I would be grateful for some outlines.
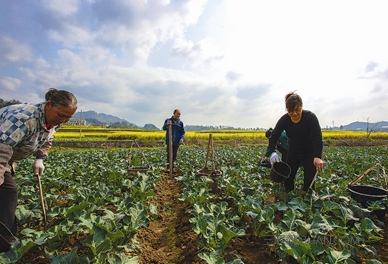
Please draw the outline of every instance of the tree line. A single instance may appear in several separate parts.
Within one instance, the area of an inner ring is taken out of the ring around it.
[[[0,98],[0,108],[5,107],[11,105],[17,104],[21,104],[23,103],[19,101],[14,99],[10,100],[4,100]]]

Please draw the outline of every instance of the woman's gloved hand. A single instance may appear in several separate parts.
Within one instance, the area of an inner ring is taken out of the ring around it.
[[[272,166],[275,162],[280,162],[280,160],[278,154],[275,152],[273,152],[270,157],[270,162]]]
[[[40,158],[36,158],[33,164],[33,171],[34,175],[37,175],[41,176],[43,174],[44,168],[43,159]]]

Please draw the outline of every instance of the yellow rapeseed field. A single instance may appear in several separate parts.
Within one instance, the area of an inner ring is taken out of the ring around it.
[[[165,137],[165,131],[153,131],[137,129],[118,129],[95,127],[88,127],[80,128],[76,126],[71,126],[67,125],[62,127],[55,135],[56,140],[70,140],[74,139],[83,140],[128,140],[149,141],[147,140],[156,141],[163,141]],[[208,139],[210,133],[215,140],[248,139],[258,139],[260,140],[265,139],[265,130],[210,130],[201,132],[191,131],[186,131],[186,138],[202,140]],[[325,139],[354,139],[367,138],[367,134],[366,131],[340,131],[322,130],[324,140]],[[377,132],[369,134],[371,139],[388,139],[388,132]]]

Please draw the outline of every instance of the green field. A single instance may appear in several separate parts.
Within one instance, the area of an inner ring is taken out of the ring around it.
[[[302,176],[297,174],[296,191],[286,195],[281,184],[272,182],[267,168],[259,167],[257,163],[265,152],[265,146],[240,147],[215,145],[215,168],[223,173],[221,177],[213,178],[196,174],[204,165],[207,151],[206,147],[182,146],[179,153],[179,172],[174,178],[181,187],[180,191],[170,196],[176,204],[189,204],[185,212],[191,230],[196,236],[195,248],[186,247],[182,255],[194,255],[204,263],[261,263],[250,261],[246,255],[236,251],[238,240],[250,239],[247,245],[257,239],[269,263],[358,263],[387,263],[388,257],[384,241],[385,224],[376,212],[385,211],[388,202],[386,197],[365,207],[353,200],[348,191],[348,184],[373,165],[379,164],[376,170],[371,171],[360,183],[387,188],[386,169],[388,162],[388,148],[384,146],[364,147],[324,147],[325,168],[317,179],[315,192],[310,189],[307,193],[301,192]],[[17,211],[20,244],[13,246],[10,252],[0,254],[0,263],[147,263],[142,256],[145,249],[139,243],[137,234],[145,227],[151,228],[150,223],[163,220],[165,231],[172,240],[178,237],[179,220],[174,226],[168,225],[169,221],[163,214],[173,215],[174,210],[166,202],[158,203],[154,198],[156,194],[155,188],[166,175],[162,172],[165,165],[165,148],[132,149],[134,157],[128,165],[128,149],[98,151],[93,149],[81,150],[54,150],[45,162],[46,168],[42,181],[48,219],[48,231],[43,230],[41,208],[36,180],[31,174],[32,158],[19,163],[15,179],[19,187],[19,203]],[[128,166],[143,166],[142,151],[152,167],[145,173],[139,173],[135,176],[128,173]],[[256,252],[257,248],[240,249]],[[213,182],[217,183],[216,191],[211,187]],[[155,248],[159,242],[150,240]]]

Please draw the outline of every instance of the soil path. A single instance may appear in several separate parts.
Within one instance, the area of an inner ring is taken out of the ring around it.
[[[168,173],[163,172],[161,180],[156,185],[155,190],[156,194],[150,202],[158,207],[158,218],[149,222],[149,227],[144,227],[138,232],[137,237],[142,246],[142,250],[139,254],[139,264],[206,264],[206,262],[198,257],[199,250],[197,246],[198,237],[192,229],[192,225],[189,221],[191,216],[185,211],[191,207],[189,203],[178,200],[182,192],[182,184],[178,182],[173,178],[179,174],[175,173],[171,179]],[[263,241],[258,239],[252,232],[248,232],[249,234],[241,238],[235,238],[230,241],[229,250],[234,256],[239,255],[245,264],[255,264],[260,263],[273,264],[278,263],[277,259],[272,257],[268,246],[263,245]]]
[[[182,190],[182,185],[173,178],[179,174],[174,172],[172,179],[168,173],[163,172],[161,180],[156,185],[155,190],[156,194],[150,202],[158,207],[158,219],[151,220],[148,227],[144,227],[138,232],[137,237],[143,247],[139,256],[141,264],[207,264],[197,256],[199,252],[197,245],[198,237],[192,229],[192,225],[189,221],[190,215],[186,213],[186,209],[190,208],[190,204],[178,200]]]

